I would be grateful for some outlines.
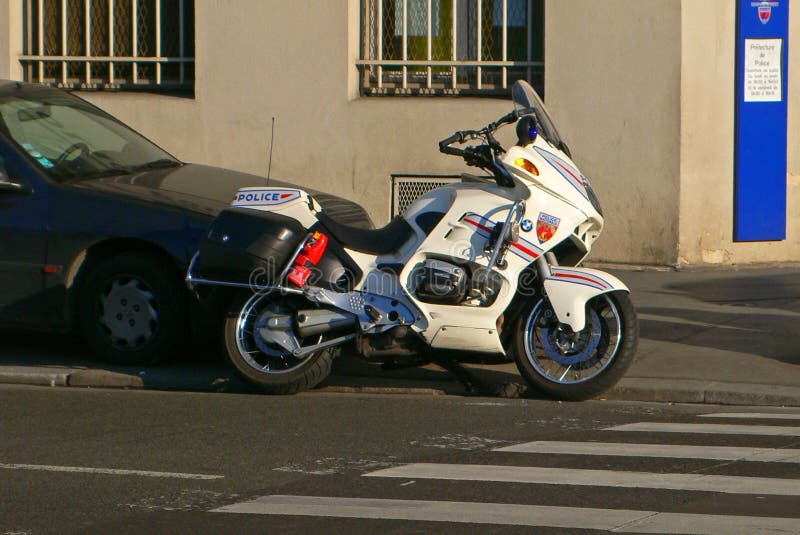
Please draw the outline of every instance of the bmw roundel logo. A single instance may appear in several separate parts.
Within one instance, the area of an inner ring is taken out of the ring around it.
[[[524,219],[521,223],[521,227],[524,232],[528,232],[532,230],[533,226],[532,221],[529,219]]]

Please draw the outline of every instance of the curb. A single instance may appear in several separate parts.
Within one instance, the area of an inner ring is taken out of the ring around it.
[[[789,406],[800,407],[800,387],[777,385],[714,382],[695,380],[644,378],[626,378],[598,399],[603,400],[763,406]],[[55,371],[47,369],[12,367],[6,369],[0,368],[0,384],[64,387],[169,390],[208,392],[257,392],[234,377],[221,377],[218,369],[206,375],[193,372],[189,378],[181,378],[180,370],[171,370],[162,376],[153,372],[125,373],[99,369],[86,369]],[[335,375],[310,393],[380,394],[386,395],[440,396],[449,395],[495,397],[513,399],[534,397],[526,386],[516,382],[506,383],[490,392],[469,392],[457,381],[437,381],[356,375]],[[347,383],[370,381],[373,385],[356,385]]]
[[[67,381],[67,386],[76,387],[117,388],[122,388],[141,389],[145,388],[144,382],[139,376],[103,370],[81,370],[69,374]]]
[[[430,396],[440,396],[447,395],[446,391],[442,389],[417,387],[378,387],[368,386],[362,387],[340,386],[333,385],[331,386],[324,386],[314,389],[313,392],[326,393],[368,394],[401,395]]]
[[[6,370],[0,369],[0,383],[5,384],[11,384],[41,386],[69,386],[69,373],[57,373],[46,371],[10,370]]]
[[[603,397],[610,400],[666,402],[733,405],[776,406],[800,406],[800,387],[741,383],[729,383],[692,380],[678,380],[635,378],[626,378],[613,388]]]

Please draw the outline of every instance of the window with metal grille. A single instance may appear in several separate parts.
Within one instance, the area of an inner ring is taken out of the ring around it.
[[[544,82],[544,0],[362,0],[362,35],[361,58],[357,63],[361,79],[362,95],[472,95],[507,96],[514,81],[525,78],[542,94]]]
[[[194,87],[194,0],[24,0],[24,54],[19,58],[24,65],[24,80],[68,88],[167,91],[192,91]]]

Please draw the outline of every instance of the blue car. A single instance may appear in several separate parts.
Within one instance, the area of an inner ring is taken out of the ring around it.
[[[63,331],[79,328],[92,350],[109,362],[125,364],[151,364],[178,353],[187,339],[195,300],[183,283],[186,267],[214,217],[229,204],[238,188],[263,184],[263,178],[229,170],[181,162],[102,110],[67,92],[43,86],[0,80],[0,325]],[[360,206],[340,198],[316,192],[314,196],[328,214],[349,225],[371,227],[370,219]],[[269,185],[293,187],[274,180]]]

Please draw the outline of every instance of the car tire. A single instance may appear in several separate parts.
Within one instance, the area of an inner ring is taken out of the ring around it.
[[[187,331],[187,306],[185,294],[179,279],[162,258],[150,254],[133,252],[119,254],[101,261],[89,271],[78,293],[78,310],[80,327],[84,338],[95,354],[110,363],[128,365],[148,365],[169,359],[179,351]]]

